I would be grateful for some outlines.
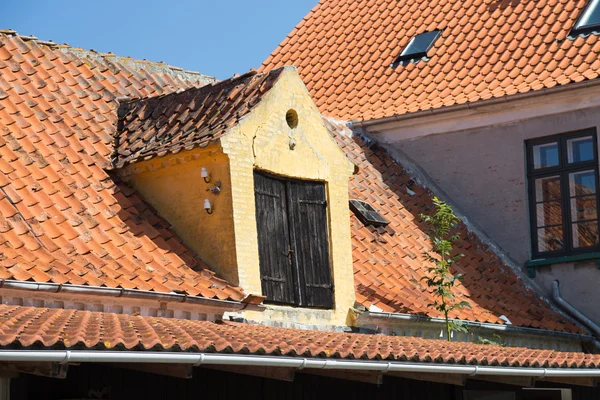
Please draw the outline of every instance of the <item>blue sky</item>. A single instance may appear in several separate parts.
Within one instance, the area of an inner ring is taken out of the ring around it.
[[[317,4],[318,0],[255,0],[251,1],[231,0],[195,1],[119,0],[0,0],[0,29],[12,28],[24,35],[34,35],[40,39],[66,43],[78,47],[156,61],[163,61],[176,66],[224,79],[236,73],[242,73],[252,68],[257,68],[313,6]]]

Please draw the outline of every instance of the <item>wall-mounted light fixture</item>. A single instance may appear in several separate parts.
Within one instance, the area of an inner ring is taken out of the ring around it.
[[[202,167],[201,170],[201,175],[203,179],[206,183],[210,183],[211,179],[211,175],[210,175],[205,167]]]
[[[205,199],[204,202],[204,207],[205,211],[209,214],[211,214],[213,213],[213,209],[209,199]]]

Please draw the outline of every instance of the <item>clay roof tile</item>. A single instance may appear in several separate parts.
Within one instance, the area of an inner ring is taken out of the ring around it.
[[[495,63],[491,57],[495,53],[505,60],[513,58],[519,62],[512,67],[515,71],[511,76],[522,76],[527,65],[540,66],[522,77],[527,78],[532,74],[540,75],[542,70],[564,70],[571,64],[581,65],[581,59],[586,59],[587,69],[583,68],[575,75],[566,74],[566,83],[595,78],[598,69],[592,64],[597,54],[595,43],[599,43],[596,34],[567,37],[585,4],[574,0],[557,1],[549,0],[515,4],[510,3],[492,7],[482,0],[464,1],[449,1],[442,4],[434,0],[428,0],[392,7],[384,0],[372,0],[361,2],[325,0],[320,2],[285,41],[306,44],[307,51],[294,53],[281,44],[263,65],[262,70],[269,70],[277,66],[309,60],[309,66],[299,71],[321,111],[328,115],[349,120],[391,115],[429,107],[432,100],[435,108],[453,102],[448,99],[411,97],[412,92],[419,89],[419,78],[409,88],[396,88],[393,95],[399,102],[418,101],[400,109],[391,104],[383,108],[373,106],[379,102],[378,95],[390,91],[391,82],[378,80],[377,76],[368,72],[389,65],[389,60],[382,61],[381,54],[363,51],[367,49],[362,43],[377,43],[377,49],[391,49],[390,57],[396,57],[412,37],[425,30],[444,29],[443,37],[438,40],[431,53],[431,59],[424,61],[429,67],[444,66],[441,74],[458,73],[464,66],[457,63],[459,58],[472,65],[475,58],[478,66],[486,62]],[[358,66],[365,71],[365,86],[379,88],[366,96],[355,88],[330,92],[321,88],[333,84],[322,76],[325,71],[337,77],[349,66]],[[342,65],[331,70],[333,56],[342,44],[347,52]],[[332,47],[309,36],[309,32],[320,31],[323,35],[336,40]],[[502,96],[516,91],[508,86],[509,82],[502,79],[496,83],[504,85],[491,96]],[[354,97],[360,97],[360,106],[349,109],[338,106],[342,98],[351,103]],[[397,68],[397,80],[411,79],[409,68]],[[331,14],[335,11],[335,23],[327,22],[315,15]],[[369,21],[377,15],[378,28],[359,22],[361,17]],[[471,66],[468,74],[474,79],[478,71]],[[333,28],[338,25],[352,27],[352,31]],[[539,90],[537,85],[522,89],[526,91]],[[476,91],[481,90],[477,84],[468,90]],[[470,98],[477,98],[465,91],[464,95]],[[560,63],[549,66],[552,60]],[[397,33],[389,35],[393,28]],[[484,54],[490,58],[481,58]]]
[[[138,248],[138,255],[147,263],[153,263],[154,240],[166,241],[151,224],[157,216],[150,208],[129,230],[149,235],[139,242],[119,229],[129,226],[115,211],[128,203],[114,188],[129,190],[119,179],[103,170],[109,165],[110,146],[116,127],[115,93],[138,95],[142,93],[170,92],[198,85],[199,79],[212,80],[197,74],[175,80],[168,77],[168,70],[154,64],[152,73],[135,69],[151,65],[127,59],[128,66],[109,60],[110,56],[63,47],[59,48],[39,44],[34,40],[23,41],[19,36],[9,37],[0,33],[0,70],[5,69],[0,75],[0,127],[11,126],[10,135],[0,138],[0,182],[6,195],[0,198],[0,213],[6,222],[0,222],[1,250],[13,257],[0,265],[0,275],[6,279],[30,280],[102,286],[120,286],[148,290],[169,291],[178,287],[175,281],[168,287],[158,283],[161,279],[146,275],[146,283],[130,274],[113,273],[112,266],[95,254],[105,254],[125,265],[133,264],[134,254],[130,249]],[[200,263],[189,248],[180,243],[177,254],[166,252],[173,262],[162,273],[185,271],[191,278],[202,272],[195,270]],[[214,276],[204,280],[207,289],[204,293],[213,297],[236,300],[243,298],[243,291]],[[88,257],[87,264],[79,264],[80,254]],[[145,204],[141,198],[137,198],[137,204]],[[169,232],[169,240],[178,240]],[[19,215],[30,222],[25,225]],[[209,285],[222,288],[208,290]]]
[[[425,212],[431,201],[427,190],[411,182],[410,190],[416,193],[414,197],[408,194],[406,188],[410,181],[409,176],[380,148],[368,148],[356,134],[352,135],[346,126],[326,118],[325,123],[339,145],[350,159],[359,165],[359,173],[350,179],[350,197],[368,201],[390,222],[390,226],[401,229],[402,235],[386,233],[378,234],[383,240],[376,242],[371,228],[362,224],[352,214],[351,221],[356,298],[367,308],[374,305],[390,312],[399,312],[439,316],[426,305],[432,303],[431,290],[418,278],[426,274],[427,264],[421,257],[423,252],[430,246],[427,235],[417,223],[417,214]],[[457,313],[456,317],[483,322],[501,323],[499,315],[519,316],[514,324],[580,332],[579,328],[566,318],[557,314],[548,303],[526,288],[526,284],[511,271],[509,266],[480,269],[481,263],[498,266],[502,264],[498,257],[488,249],[473,235],[467,234],[466,228],[462,224],[459,231],[463,238],[461,252],[466,255],[460,263],[460,270],[467,278],[459,284],[457,299],[469,301],[476,297],[478,302],[471,302],[472,308]],[[476,91],[473,83],[466,80],[460,85],[444,89],[436,99],[444,98],[450,104],[477,101],[479,95],[490,97],[489,90]],[[424,91],[422,97],[410,102],[411,106],[418,104],[434,105]],[[377,103],[381,106],[394,107],[394,102]],[[497,290],[501,282],[511,282],[502,286],[502,290]],[[469,96],[461,92],[466,86]],[[524,89],[520,87],[510,87],[516,91]]]

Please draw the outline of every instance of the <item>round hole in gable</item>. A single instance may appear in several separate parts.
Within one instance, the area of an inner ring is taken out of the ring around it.
[[[286,120],[289,127],[293,129],[297,127],[298,123],[298,115],[296,111],[292,109],[291,109],[286,112]]]

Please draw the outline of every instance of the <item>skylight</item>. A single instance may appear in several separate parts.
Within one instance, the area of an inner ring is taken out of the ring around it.
[[[350,208],[359,219],[364,225],[385,226],[390,223],[380,215],[369,203],[360,200],[350,199]]]
[[[574,33],[582,33],[590,31],[596,29],[600,29],[600,0],[591,0],[580,18],[577,22],[574,28]]]
[[[421,33],[412,38],[411,40],[402,52],[397,58],[394,63],[394,65],[404,61],[416,61],[427,56],[427,52],[431,47],[440,34],[441,30],[433,30],[435,31]]]

